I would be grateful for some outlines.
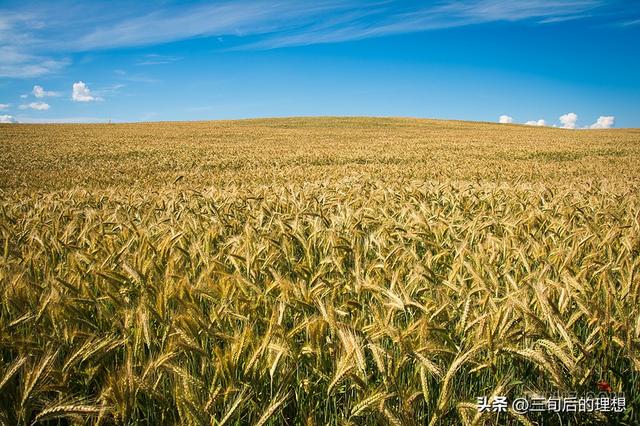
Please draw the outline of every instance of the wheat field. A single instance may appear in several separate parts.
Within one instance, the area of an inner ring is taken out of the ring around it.
[[[640,415],[640,130],[568,130],[482,123],[386,118],[292,118],[212,122],[81,125],[0,125],[0,424],[263,425],[639,424]],[[477,412],[477,396],[516,396],[595,392],[601,379],[627,398],[624,413]]]

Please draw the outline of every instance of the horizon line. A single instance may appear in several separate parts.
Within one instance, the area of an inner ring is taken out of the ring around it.
[[[410,116],[362,115],[305,115],[299,116],[293,115],[291,116],[262,116],[218,119],[174,120],[157,120],[121,121],[109,119],[105,119],[100,121],[59,121],[64,119],[51,119],[56,121],[0,123],[0,125],[100,125],[146,124],[185,123],[229,122],[247,121],[270,120],[303,119],[384,119],[409,120],[460,122],[472,124],[485,124],[505,126],[514,126],[532,128],[566,130],[640,130],[640,127],[620,127],[601,129],[577,128],[571,129],[548,125],[540,126],[528,125],[524,123],[500,123],[496,121],[472,120],[445,118],[437,118]]]

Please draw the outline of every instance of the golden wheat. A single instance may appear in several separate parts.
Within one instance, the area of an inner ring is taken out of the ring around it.
[[[476,396],[595,392],[601,378],[627,397],[627,409],[623,414],[564,413],[566,422],[638,424],[640,408],[640,133],[636,130],[579,131],[405,119],[297,118],[228,122],[103,125],[0,125],[0,415],[2,424],[329,424],[458,424],[555,422],[554,413],[475,413]]]

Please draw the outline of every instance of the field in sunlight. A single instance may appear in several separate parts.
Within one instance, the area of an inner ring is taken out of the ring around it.
[[[83,424],[282,424],[315,425],[372,424],[412,425],[558,422],[638,424],[640,412],[640,130],[567,130],[510,125],[390,118],[294,118],[211,122],[95,125],[0,125],[0,424]],[[625,410],[587,413],[477,412],[477,397],[505,396],[509,398],[598,393],[600,380],[625,397]]]

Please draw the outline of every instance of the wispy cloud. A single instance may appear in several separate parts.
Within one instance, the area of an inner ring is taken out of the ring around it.
[[[14,10],[0,9],[0,77],[33,77],[57,71],[69,64],[66,54],[116,48],[156,45],[198,37],[232,37],[236,48],[262,49],[335,42],[504,21],[509,22],[525,21],[535,24],[548,24],[583,18],[596,13],[607,0],[525,0],[510,2],[499,0],[444,0],[436,3],[406,2],[395,0],[366,1],[362,0],[322,0],[310,1],[288,0],[241,0],[190,4],[174,1],[129,3],[121,1],[89,3],[67,0],[60,3],[29,2]],[[172,62],[180,58],[151,54],[140,61],[139,65],[154,65]]]
[[[180,60],[183,58],[176,56],[163,55],[155,54],[148,54],[143,57],[145,58],[135,65],[159,65],[172,63]]]
[[[54,59],[45,56],[35,55],[22,51],[19,47],[13,46],[0,46],[0,77],[19,78],[28,78],[40,76],[58,71],[70,63],[68,59]]]
[[[511,22],[532,20],[536,23],[548,23],[549,19],[567,20],[580,18],[586,11],[594,9],[601,5],[603,1],[595,0],[571,1],[555,1],[527,0],[515,2],[506,2],[498,0],[475,0],[473,1],[447,1],[434,5],[409,8],[393,8],[390,13],[388,4],[381,4],[378,9],[369,7],[365,20],[355,15],[352,19],[344,21],[337,20],[334,24],[329,24],[325,21],[306,27],[278,33],[243,47],[265,49],[301,45],[347,41],[398,34],[435,30],[504,21]]]
[[[127,86],[121,83],[118,83],[107,86],[102,87],[95,90],[91,91],[92,96],[96,97],[96,100],[103,100],[103,97],[108,97],[120,93],[121,89]]]
[[[50,109],[50,105],[44,102],[32,102],[28,104],[19,105],[19,109],[23,110],[27,109],[31,109],[40,111],[44,111]]]
[[[117,69],[113,71],[118,77],[119,80],[124,80],[129,82],[142,83],[157,83],[161,81],[160,79],[149,77],[144,75],[140,75],[136,74],[132,75],[125,71],[126,70]]]
[[[640,19],[636,19],[634,20],[626,21],[621,23],[620,25],[623,27],[627,27],[631,26],[640,25]]]
[[[204,36],[241,35],[261,34],[286,29],[293,26],[300,19],[318,18],[324,14],[346,9],[355,5],[343,6],[337,0],[322,0],[315,2],[304,2],[289,0],[275,2],[264,0],[243,0],[234,2],[227,2],[212,4],[199,4],[177,7],[173,5],[142,13],[137,16],[100,26],[78,38],[71,44],[71,48],[78,50],[90,50],[117,47],[125,47],[151,45]],[[364,2],[354,2],[361,6]]]
[[[588,18],[592,16],[591,14],[579,14],[575,15],[558,16],[545,18],[537,22],[543,24],[549,24],[565,22]]]
[[[0,103],[0,111],[4,111],[8,109],[10,106],[10,104],[6,104]]]

